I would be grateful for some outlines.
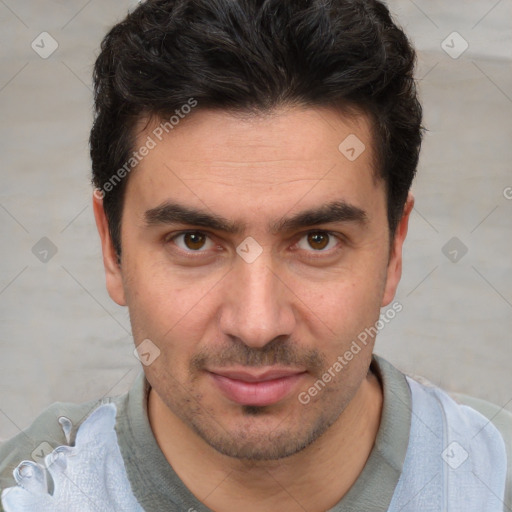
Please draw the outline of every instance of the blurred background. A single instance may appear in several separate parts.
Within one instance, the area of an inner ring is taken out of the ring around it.
[[[92,117],[91,69],[104,33],[138,3],[134,0],[0,0],[0,152],[0,439],[9,438],[28,425],[43,408],[56,401],[79,402],[126,391],[142,367],[134,355],[127,310],[112,303],[105,289],[100,246],[92,214],[88,138]],[[512,0],[445,1],[437,0],[390,0],[387,4],[416,45],[419,56],[417,77],[425,112],[426,134],[418,176],[413,188],[417,200],[405,249],[404,274],[397,297],[404,309],[380,332],[375,351],[408,373],[421,375],[446,389],[481,397],[512,411],[512,133]]]

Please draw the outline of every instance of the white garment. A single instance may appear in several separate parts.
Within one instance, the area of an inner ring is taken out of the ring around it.
[[[111,512],[115,511],[144,512],[133,495],[127,475],[114,428],[116,419],[116,407],[112,404],[102,404],[79,427],[76,437],[75,446],[59,446],[50,454],[45,457],[45,467],[32,461],[22,461],[13,473],[19,486],[6,489],[2,492],[2,502],[5,512]],[[54,491],[53,495],[49,493],[48,476],[53,480]]]
[[[507,456],[503,438],[494,425],[485,417],[470,407],[458,404],[443,391],[433,386],[424,386],[412,379],[406,378],[412,393],[412,413],[410,438],[403,469],[388,512],[501,512],[505,510],[504,499],[507,471]]]

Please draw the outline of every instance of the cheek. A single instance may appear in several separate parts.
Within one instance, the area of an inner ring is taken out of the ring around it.
[[[379,315],[381,302],[384,291],[386,276],[386,268],[384,262],[368,261],[360,265],[344,269],[340,272],[337,272],[319,282],[312,282],[303,278],[296,283],[296,289],[300,291],[298,295],[302,302],[314,312],[319,320],[323,321],[335,331],[352,331],[370,321],[375,317]]]
[[[330,301],[324,303],[322,317],[327,325],[330,327],[331,341],[325,351],[334,352],[338,355],[344,353],[355,339],[356,341],[359,335],[375,323],[379,316],[380,310],[380,300],[375,291],[367,293],[360,285],[355,285],[348,287],[342,287],[337,296]]]
[[[186,313],[188,300],[193,287],[184,287],[159,260],[149,246],[131,247],[126,242],[125,258],[122,263],[124,287],[130,313],[135,312],[138,321],[150,320],[153,330],[170,329]]]
[[[144,339],[150,339],[160,349],[160,355],[154,366],[170,369],[176,375],[182,371],[186,371],[186,366],[191,357],[196,353],[198,343],[202,339],[212,317],[214,295],[211,290],[215,283],[212,277],[205,279],[185,279],[167,269],[153,263],[147,258],[140,258],[135,265],[126,264],[125,273],[125,292],[130,315],[133,336],[137,345]]]

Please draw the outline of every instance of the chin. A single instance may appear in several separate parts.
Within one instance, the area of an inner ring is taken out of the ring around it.
[[[281,420],[273,429],[270,422],[265,416],[269,407],[244,406],[243,411],[245,419],[245,426],[234,426],[230,428],[225,427],[218,431],[219,423],[214,424],[218,432],[209,431],[204,425],[191,424],[192,428],[205,442],[222,455],[242,460],[265,461],[278,460],[293,456],[303,451],[323,435],[336,419],[319,418],[315,423],[308,428],[303,421],[292,426],[286,425]]]

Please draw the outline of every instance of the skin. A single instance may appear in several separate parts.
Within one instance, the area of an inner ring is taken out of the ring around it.
[[[121,230],[122,259],[119,267],[110,238],[101,199],[94,196],[94,209],[102,246],[108,292],[115,303],[128,306],[136,345],[149,338],[161,353],[144,371],[152,387],[148,404],[150,422],[160,449],[188,488],[211,509],[219,512],[285,510],[327,511],[347,493],[364,467],[379,429],[383,395],[378,379],[368,371],[374,343],[373,339],[306,406],[298,400],[348,348],[362,330],[378,321],[381,307],[391,304],[402,273],[402,248],[414,199],[410,194],[394,238],[390,241],[384,182],[375,178],[370,123],[364,115],[348,117],[329,109],[294,108],[248,118],[221,111],[199,110],[184,120],[151,151],[131,174],[127,184]],[[216,384],[211,372],[227,368],[289,368],[302,372],[284,398],[267,406],[247,407],[227,398]],[[147,223],[147,212],[171,201],[242,224],[239,232],[231,233],[187,223]],[[317,209],[333,201],[342,201],[364,212],[364,220],[343,220],[273,232],[268,226],[306,210]],[[365,143],[366,150],[352,163],[337,148],[352,133]],[[256,260],[248,264],[235,250],[250,235],[263,250]],[[158,123],[141,119],[138,140],[141,146]],[[186,230],[196,232],[195,237],[182,235]]]

